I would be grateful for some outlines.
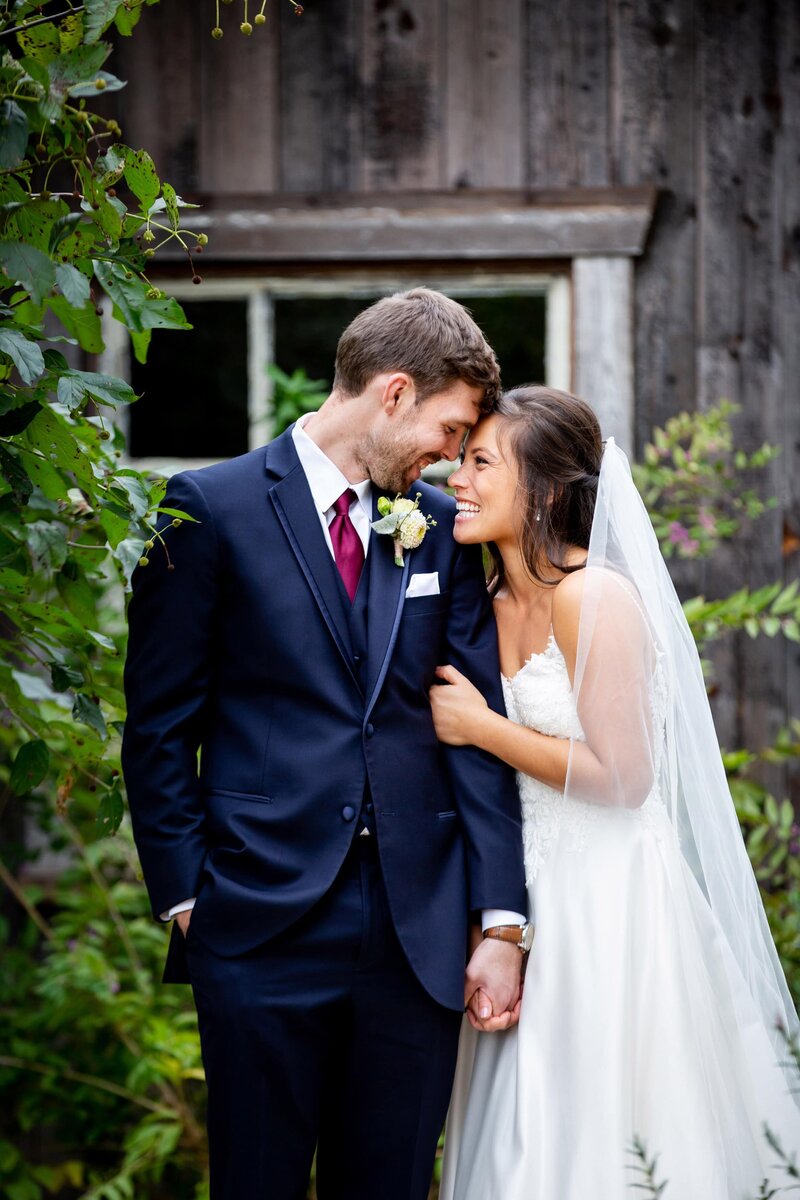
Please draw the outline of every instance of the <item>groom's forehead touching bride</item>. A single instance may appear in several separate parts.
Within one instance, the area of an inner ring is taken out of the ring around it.
[[[389,493],[406,493],[425,467],[443,459],[456,459],[465,436],[483,413],[492,411],[499,395],[499,371],[495,355],[467,310],[455,301],[431,289],[418,288],[386,298],[364,310],[344,332],[338,344],[333,390],[330,399],[348,434],[354,472]]]

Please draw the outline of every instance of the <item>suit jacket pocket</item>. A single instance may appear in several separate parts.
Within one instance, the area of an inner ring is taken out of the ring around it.
[[[202,790],[206,796],[213,796],[228,797],[235,799],[255,802],[265,804],[271,804],[274,802],[273,797],[261,794],[247,793],[234,790],[212,787],[207,787]]]

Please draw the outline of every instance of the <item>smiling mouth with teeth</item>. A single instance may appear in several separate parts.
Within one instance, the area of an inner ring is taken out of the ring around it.
[[[456,520],[468,520],[478,515],[480,511],[480,507],[472,502],[463,500],[457,501],[457,511]]]

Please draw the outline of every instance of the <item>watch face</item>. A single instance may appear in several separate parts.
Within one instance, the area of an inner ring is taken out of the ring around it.
[[[530,923],[526,923],[522,928],[522,932],[521,947],[526,953],[531,951],[534,939],[534,925]]]

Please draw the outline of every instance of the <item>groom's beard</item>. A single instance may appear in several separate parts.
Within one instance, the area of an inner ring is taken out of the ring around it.
[[[371,434],[367,434],[357,449],[356,456],[365,473],[379,489],[393,495],[405,493],[418,477],[417,469],[423,461],[425,465],[439,460],[435,456],[427,455],[414,443],[413,436],[401,429],[391,438],[380,439]]]

